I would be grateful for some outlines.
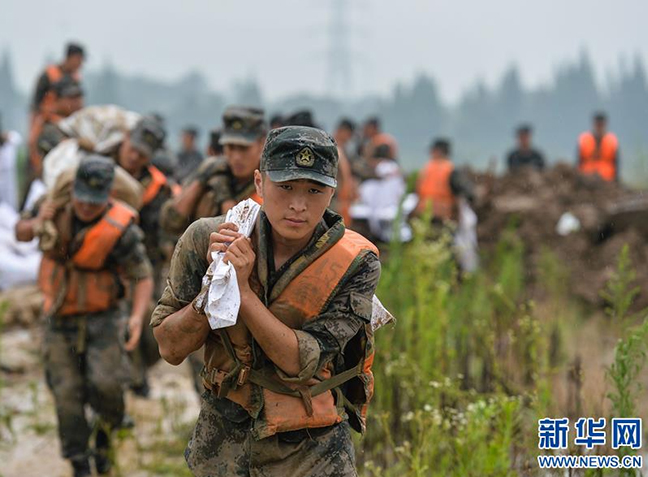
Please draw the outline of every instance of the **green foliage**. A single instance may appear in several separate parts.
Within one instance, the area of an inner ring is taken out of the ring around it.
[[[630,418],[637,416],[637,404],[642,388],[640,376],[645,366],[648,347],[648,316],[640,325],[626,330],[625,336],[620,339],[615,349],[613,362],[607,371],[607,378],[613,388],[607,395],[612,404],[613,417]],[[609,303],[606,311],[610,317],[622,322],[630,321],[628,311],[639,291],[638,287],[631,287],[636,274],[630,264],[629,249],[626,244],[620,253],[616,272],[611,277],[607,283],[602,295]],[[619,455],[624,456],[634,452],[623,446],[619,451]],[[631,469],[623,469],[620,475],[635,476],[635,471]]]
[[[613,390],[608,395],[613,405],[613,411],[616,417],[636,417],[636,403],[641,387],[639,376],[641,371],[644,367],[648,343],[648,317],[641,325],[629,331],[626,337],[620,340],[615,348],[614,361],[608,371],[608,376],[613,386]]]
[[[398,320],[396,325],[376,332],[378,354],[374,367],[376,390],[369,417],[369,429],[358,451],[365,475],[501,476],[516,475],[526,460],[537,452],[537,442],[517,443],[523,434],[535,436],[536,415],[546,411],[551,404],[550,386],[547,381],[548,337],[531,304],[524,302],[525,273],[523,263],[524,247],[512,230],[507,232],[483,271],[462,277],[458,274],[450,245],[451,238],[447,231],[433,230],[424,219],[413,222],[414,240],[406,246],[392,243],[377,294]]]
[[[628,312],[635,298],[640,290],[638,286],[634,287],[632,285],[637,275],[631,265],[630,252],[627,243],[622,249],[619,255],[617,268],[606,284],[605,288],[601,291],[601,295],[607,302],[606,312],[611,318],[621,321],[629,317]]]

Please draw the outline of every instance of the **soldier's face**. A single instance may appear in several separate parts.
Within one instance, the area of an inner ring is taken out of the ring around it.
[[[261,138],[249,145],[225,144],[223,149],[227,162],[231,169],[233,176],[238,179],[245,180],[252,178],[256,169],[259,167],[261,154],[264,142]]]
[[[268,177],[256,170],[255,175],[255,184],[257,188],[257,192],[264,200],[264,210],[272,227],[274,232],[284,239],[297,241],[310,237],[318,223],[322,218],[333,197],[334,189],[309,180],[302,179],[278,183],[270,181]]]
[[[82,66],[83,65],[84,57],[78,54],[74,54],[67,57],[67,61],[68,67],[70,71],[75,72],[79,70]]]
[[[81,201],[74,198],[73,197],[72,202],[74,212],[77,218],[83,222],[91,222],[103,214],[108,204],[107,202],[99,204],[90,203]]]
[[[132,175],[136,175],[140,173],[143,168],[149,164],[150,158],[134,147],[133,147],[129,137],[127,135],[119,148],[118,161],[119,165]]]

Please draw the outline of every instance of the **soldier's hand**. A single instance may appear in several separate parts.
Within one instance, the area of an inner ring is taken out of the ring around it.
[[[131,316],[128,322],[128,334],[129,338],[125,345],[125,350],[129,352],[134,351],[137,347],[141,338],[143,323],[141,319],[136,317]]]
[[[242,234],[238,233],[238,228],[234,223],[228,222],[218,226],[217,231],[210,234],[209,249],[208,247],[207,258],[208,263],[212,263],[212,252],[225,252],[230,244],[240,237],[242,237]]]
[[[256,256],[252,248],[251,241],[248,237],[240,237],[235,240],[227,249],[225,254],[224,261],[232,264],[236,270],[239,289],[243,290],[250,287],[248,281],[255,264]]]
[[[46,199],[40,204],[37,216],[40,220],[46,221],[44,220],[52,220],[56,213],[56,209],[52,200]]]

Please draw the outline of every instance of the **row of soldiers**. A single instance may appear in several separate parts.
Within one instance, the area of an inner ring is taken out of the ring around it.
[[[124,386],[128,381],[137,393],[147,395],[146,369],[159,358],[158,347],[146,322],[151,313],[151,303],[160,300],[152,324],[161,325],[166,310],[183,308],[186,294],[191,294],[205,271],[189,276],[205,258],[206,249],[197,256],[192,251],[182,265],[172,262],[167,272],[167,266],[176,242],[189,226],[201,219],[221,216],[244,198],[262,202],[257,174],[263,168],[264,148],[269,148],[268,130],[263,111],[255,108],[234,106],[224,112],[220,141],[224,155],[206,158],[180,187],[153,164],[152,159],[164,143],[165,132],[157,118],[144,117],[127,133],[109,157],[90,153],[82,159],[76,170],[69,201],[61,207],[48,197],[26,212],[16,226],[16,237],[26,242],[41,234],[46,222],[54,223],[56,243],[44,252],[38,281],[44,295],[44,312],[47,324],[44,346],[47,382],[55,398],[63,456],[71,461],[76,476],[90,475],[91,459],[100,475],[110,471],[110,433],[125,423]],[[272,132],[287,130],[284,148],[290,149],[290,162],[298,154],[299,172],[315,178],[319,188],[308,189],[307,195],[322,194],[329,198],[322,204],[328,207],[337,179],[338,149],[333,139],[318,129],[307,127],[296,137],[289,126]],[[141,184],[143,193],[138,211],[114,198],[117,180],[116,165]],[[197,387],[215,386],[197,373],[203,366],[201,356],[191,351]],[[350,440],[339,441],[338,430],[333,440],[327,435],[325,442],[351,450]],[[84,408],[88,403],[97,416],[93,424],[87,421]],[[372,271],[370,288],[363,288],[363,295],[374,291],[378,276]],[[186,238],[175,247],[176,257],[187,246]],[[371,306],[365,304],[361,316],[368,320]],[[341,218],[334,214],[329,220],[343,228]],[[360,270],[359,284],[366,285],[365,271]],[[281,139],[277,151],[266,161],[282,154]],[[301,219],[295,219],[294,227],[302,228]],[[125,361],[124,351],[130,352],[130,362]],[[349,332],[349,328],[341,327],[339,332]],[[328,470],[340,469],[337,463]],[[340,343],[353,337],[345,336]]]
[[[142,117],[109,154],[87,154],[76,167],[70,198],[61,205],[48,198],[26,213],[16,227],[18,240],[31,241],[52,223],[55,242],[44,251],[39,280],[43,292],[46,329],[44,347],[47,382],[55,398],[63,456],[71,461],[76,476],[89,476],[91,460],[100,475],[111,471],[111,432],[125,423],[124,386],[129,380],[139,394],[147,395],[146,369],[161,356],[172,364],[193,360],[197,387],[203,390],[200,417],[185,456],[195,475],[231,475],[257,468],[262,475],[355,475],[349,427],[362,431],[373,384],[370,373],[372,300],[380,272],[377,247],[345,228],[343,216],[349,214],[355,180],[373,178],[379,165],[397,161],[398,151],[395,139],[382,131],[377,117],[365,123],[362,153],[351,155],[345,149],[355,129],[350,121],[341,121],[334,138],[315,127],[311,117],[292,118],[293,125],[269,129],[262,109],[234,105],[224,112],[219,143],[223,153],[203,160],[180,185],[154,165],[154,158],[164,147],[166,134],[160,118]],[[241,295],[241,325],[220,333],[210,331],[203,306],[196,302],[212,251],[221,251],[234,266]],[[457,195],[469,195],[469,188],[450,160],[450,143],[439,139],[431,146],[431,159],[419,181],[419,214],[431,204],[436,217],[452,219]],[[264,204],[254,238],[243,237],[221,216],[245,198]],[[125,171],[144,191],[135,209],[114,198],[119,171]],[[79,88],[78,80],[61,78],[51,83],[53,105],[68,97],[65,88]],[[59,141],[43,126],[35,142],[42,157],[44,139],[52,138],[51,147]],[[84,406],[94,409],[96,420],[88,423]],[[205,346],[204,364],[196,352]],[[328,209],[332,202],[341,215]],[[44,118],[35,113],[34,125]]]

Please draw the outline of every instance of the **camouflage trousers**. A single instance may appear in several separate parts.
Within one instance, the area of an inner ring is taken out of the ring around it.
[[[127,364],[123,344],[123,321],[117,308],[103,312],[77,317],[54,317],[47,326],[44,339],[44,359],[47,384],[54,396],[58,421],[58,428],[63,457],[69,459],[82,458],[88,455],[88,442],[92,432],[86,417],[85,405],[89,404],[101,421],[111,427],[117,426],[122,422],[125,408],[124,401],[124,386],[127,379]]]
[[[200,415],[184,456],[190,469],[196,477],[239,476],[262,477],[262,476],[295,477],[315,476],[320,477],[336,477],[357,476],[355,465],[355,455],[348,424],[344,423],[321,429],[311,429],[282,433],[260,440],[255,440],[251,433],[252,419],[244,409],[228,400],[217,398],[209,390],[202,394]]]

